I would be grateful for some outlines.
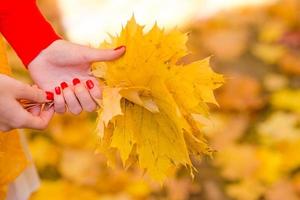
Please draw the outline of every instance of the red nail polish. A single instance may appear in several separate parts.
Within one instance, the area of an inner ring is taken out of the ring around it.
[[[90,80],[88,80],[87,79],[86,84],[88,88],[88,89],[92,89],[94,87],[94,83]]]
[[[114,49],[115,51],[118,50],[122,49],[123,48],[127,48],[123,45],[121,46],[120,46]]]
[[[47,100],[54,100],[54,94],[52,92],[46,91],[46,96]]]
[[[62,82],[61,84],[61,88],[64,89],[68,87],[68,84],[66,82]]]
[[[78,78],[74,78],[73,80],[73,84],[74,86],[80,83],[80,80]]]
[[[61,93],[61,88],[59,87],[55,87],[55,93],[58,95],[62,94]]]

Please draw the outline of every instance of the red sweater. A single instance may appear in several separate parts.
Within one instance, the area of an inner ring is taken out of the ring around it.
[[[51,26],[45,19],[41,14],[38,8],[37,8],[35,0],[0,0],[0,31],[2,34],[14,49],[25,65],[26,66],[44,49],[56,40],[60,38],[55,32]]]

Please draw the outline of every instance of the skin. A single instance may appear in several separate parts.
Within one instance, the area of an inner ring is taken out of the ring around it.
[[[84,110],[90,112],[95,111],[97,106],[94,100],[101,98],[101,89],[97,80],[90,75],[90,64],[97,61],[112,61],[122,56],[125,52],[125,47],[115,50],[101,50],[75,44],[62,40],[56,40],[39,54],[28,66],[29,72],[33,80],[41,89],[55,93],[55,87],[59,87],[62,82],[66,82],[69,87],[65,88],[60,95],[54,94],[54,106],[55,112],[60,113],[66,112],[66,107],[73,114],[78,115]],[[91,89],[88,89],[86,85],[86,80],[92,80],[95,86]],[[81,82],[75,86],[73,86],[72,82],[74,78],[78,78]]]
[[[4,132],[9,131],[16,128],[29,128],[36,129],[40,130],[46,128],[54,113],[54,109],[52,108],[45,110],[41,110],[41,107],[38,106],[30,110],[27,110],[22,107],[18,100],[22,99],[42,103],[47,102],[46,95],[44,91],[36,87],[25,84],[10,77],[5,75],[0,74],[0,114],[0,131]]]
[[[98,82],[94,77],[90,76],[90,63],[98,61],[112,61],[122,56],[125,52],[125,47],[114,50],[101,50],[75,44],[62,40],[56,40],[39,54],[28,66],[28,70],[33,80],[38,86],[31,86],[4,75],[0,75],[0,131],[5,132],[17,128],[28,128],[41,130],[46,128],[52,117],[54,112],[61,113],[66,112],[66,106],[71,113],[76,115],[84,110],[90,112],[94,111],[97,107],[95,99],[101,99],[101,89]],[[39,105],[28,110],[24,109],[18,100],[29,100],[30,102],[43,103],[52,101],[46,99],[46,95],[44,90],[54,92],[54,107],[47,110],[42,109]],[[66,82],[69,86],[62,91],[61,94],[55,94],[55,87],[59,87],[62,82]],[[91,80],[95,86],[89,89],[86,84],[86,80]],[[81,82],[74,86],[72,83],[74,78],[78,78]]]

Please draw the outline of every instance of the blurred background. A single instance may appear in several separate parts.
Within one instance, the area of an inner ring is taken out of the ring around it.
[[[39,191],[32,196],[31,200],[63,199],[78,200],[229,200],[300,200],[300,50],[300,0],[142,0],[39,0],[39,5],[43,13],[59,33],[67,39],[77,43],[96,46],[107,37],[107,33],[117,33],[130,17],[134,14],[138,22],[146,25],[146,30],[157,21],[159,25],[168,28],[176,26],[189,34],[188,46],[194,53],[187,57],[190,61],[212,55],[212,66],[216,71],[226,75],[227,83],[215,93],[221,108],[212,108],[212,115],[203,130],[216,152],[212,159],[193,160],[199,172],[193,181],[185,169],[178,169],[174,177],[170,177],[163,186],[153,182],[138,169],[134,167],[124,171],[121,164],[114,169],[108,168],[104,156],[94,154],[97,140],[94,131],[95,115],[83,113],[80,117],[65,116],[56,116],[47,130],[43,132],[27,131],[30,149],[43,183]],[[11,49],[8,58],[17,78],[27,82],[30,80],[20,61]]]

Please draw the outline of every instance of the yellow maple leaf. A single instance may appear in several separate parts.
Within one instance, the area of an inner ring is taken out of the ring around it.
[[[126,54],[118,60],[110,62],[93,64],[93,74],[106,84],[104,92],[98,119],[98,129],[101,140],[99,150],[111,158],[112,149],[118,150],[124,165],[127,165],[131,154],[137,155],[138,162],[141,168],[146,170],[151,177],[162,182],[172,170],[179,165],[183,165],[193,169],[190,158],[192,154],[199,156],[212,153],[203,135],[200,131],[198,122],[194,118],[194,114],[207,115],[208,111],[207,103],[217,104],[212,91],[221,86],[224,81],[223,76],[213,72],[209,65],[209,58],[201,61],[197,61],[187,65],[177,64],[180,59],[189,53],[186,47],[187,36],[176,29],[166,33],[156,25],[147,33],[143,33],[143,27],[137,24],[133,17],[122,30],[119,36],[111,37],[111,42],[104,42],[102,48],[109,48],[122,45],[126,45]]]

